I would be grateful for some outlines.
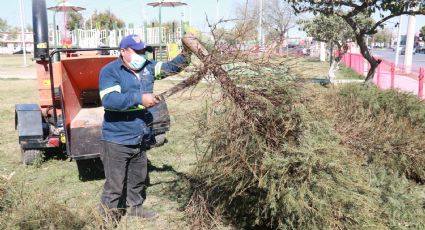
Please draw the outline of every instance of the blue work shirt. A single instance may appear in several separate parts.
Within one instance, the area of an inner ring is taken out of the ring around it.
[[[127,145],[135,145],[139,144],[145,139],[149,139],[151,134],[151,130],[146,123],[152,116],[149,111],[142,106],[142,95],[145,93],[153,93],[154,79],[161,79],[179,72],[188,65],[190,60],[181,54],[169,62],[164,63],[155,61],[147,61],[137,75],[127,68],[124,64],[121,57],[103,67],[100,73],[99,86],[99,91],[102,104],[105,109],[104,120],[102,126],[102,140],[118,144]]]

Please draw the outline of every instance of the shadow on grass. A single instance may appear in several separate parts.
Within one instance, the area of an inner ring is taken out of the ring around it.
[[[78,169],[79,175],[79,179],[82,181],[87,181],[100,180],[105,179],[103,164],[100,158],[94,158],[92,159],[82,160],[78,160],[76,161]]]
[[[69,159],[67,155],[64,151],[56,149],[57,148],[48,148],[42,151],[44,156],[43,161],[57,160],[61,160],[63,161]]]
[[[103,164],[100,158],[92,158],[94,159],[80,160],[76,161],[78,169],[79,175],[80,180],[85,181],[89,181],[105,179]],[[158,167],[152,164],[150,160],[148,160],[148,175],[147,182],[148,186],[153,186],[161,184],[170,184],[178,182],[181,179],[177,179],[172,181],[159,182],[151,184],[149,178],[149,173],[154,171],[159,172],[170,172],[174,174],[179,178],[181,178],[184,180],[188,180],[188,176],[186,174],[176,171],[172,166],[168,165],[163,165],[162,167]],[[65,157],[66,160],[66,154]]]
[[[179,208],[182,212],[186,207],[193,191],[192,186],[192,178],[188,174],[181,172],[177,171],[171,166],[166,164],[159,167],[153,165],[151,161],[148,160],[148,171],[147,186],[151,187],[159,185],[163,185],[160,190],[161,196],[165,197],[170,200],[177,202],[179,204]],[[150,182],[149,173],[154,172],[168,172],[173,173],[176,179],[172,180],[160,180],[159,182],[153,183]]]

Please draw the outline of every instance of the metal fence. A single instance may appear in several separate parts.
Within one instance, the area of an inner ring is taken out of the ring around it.
[[[155,45],[160,44],[160,39],[159,34],[160,28],[162,31],[162,44],[176,43],[180,45],[181,41],[182,33],[181,27],[178,27],[174,30],[166,28],[152,27],[154,28],[142,28],[107,30],[99,30],[95,29],[91,30],[84,30],[80,29],[71,31],[71,42],[72,46],[78,47],[89,48],[95,48],[101,46],[107,46],[114,47],[118,46],[121,39],[126,36],[132,34],[136,34],[140,36],[146,44]],[[59,31],[56,31],[56,35],[52,34],[50,37],[51,39],[50,44],[59,46],[62,44],[63,36]]]
[[[373,78],[373,82],[381,89],[397,89],[405,92],[409,92],[414,94],[418,96],[420,100],[424,100],[424,67],[420,67],[414,66],[408,67],[402,64],[396,65],[392,62],[377,56],[374,58],[382,60],[378,67]],[[350,68],[362,76],[366,76],[370,68],[369,64],[361,54],[345,53],[341,61],[344,65]]]

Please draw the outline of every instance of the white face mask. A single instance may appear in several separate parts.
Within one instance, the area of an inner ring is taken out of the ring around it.
[[[142,68],[146,61],[145,57],[143,55],[139,55],[134,53],[132,54],[131,55],[131,60],[132,61],[128,62],[129,67],[133,70],[140,70]]]

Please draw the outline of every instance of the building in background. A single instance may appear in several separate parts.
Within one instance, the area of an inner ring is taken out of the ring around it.
[[[0,32],[0,54],[11,54],[18,51],[23,50],[22,47],[22,34],[19,32]],[[24,35],[25,41],[26,51],[32,52],[33,50],[33,33],[31,32],[25,32]]]

